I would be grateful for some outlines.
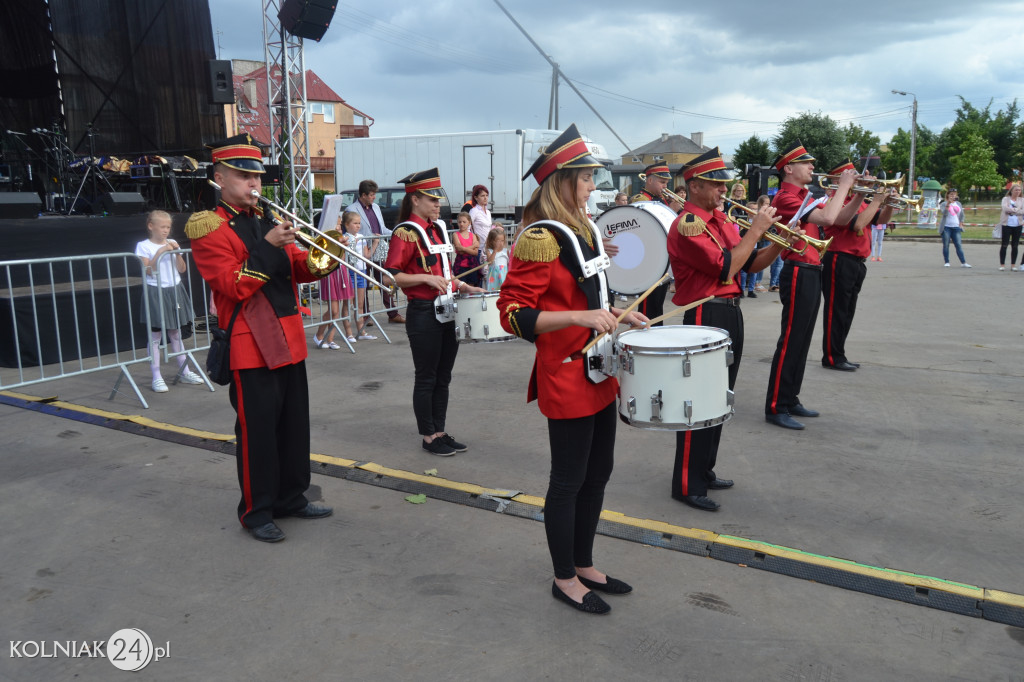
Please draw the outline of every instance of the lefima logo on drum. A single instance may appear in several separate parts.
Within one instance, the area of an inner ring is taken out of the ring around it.
[[[605,227],[606,236],[610,238],[620,232],[639,228],[639,221],[634,219],[624,221],[610,224]]]

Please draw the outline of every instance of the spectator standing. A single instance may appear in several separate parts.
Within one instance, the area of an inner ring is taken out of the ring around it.
[[[614,202],[616,206],[623,206],[629,203],[627,194],[624,192],[618,192],[615,197]]]
[[[488,208],[489,196],[489,191],[484,185],[478,184],[473,187],[471,200],[472,204],[469,214],[472,221],[473,230],[477,237],[480,250],[480,262],[484,262],[483,246],[492,227],[492,220],[491,213]]]
[[[871,225],[871,261],[882,262],[882,248],[887,224],[883,222]]]
[[[1005,270],[1005,258],[1008,245],[1011,246],[1011,255],[1010,262],[1012,271],[1018,271],[1017,261],[1018,247],[1024,221],[1024,201],[1021,196],[1022,188],[1020,184],[1012,184],[1009,193],[1001,200],[1001,214],[999,223],[1001,227],[1001,245],[999,255],[999,270]],[[1024,258],[1021,263],[1024,265]]]
[[[509,263],[505,232],[503,227],[495,226],[489,234],[485,246],[488,267],[485,287],[486,291],[499,291],[507,275]]]
[[[385,225],[379,205],[375,203],[378,186],[373,180],[364,180],[359,183],[358,200],[344,210],[357,213],[360,217],[362,226],[360,232],[365,236],[379,236],[387,238],[374,239],[370,246],[372,261],[382,267],[387,256],[391,231]],[[399,324],[404,323],[406,319],[395,310],[390,310],[393,305],[393,299],[387,291],[382,291],[383,306],[389,309],[388,314],[389,322]],[[357,312],[367,312],[361,309]]]
[[[477,267],[480,263],[481,244],[476,234],[472,230],[472,220],[468,213],[460,213],[456,220],[459,231],[454,234],[453,246],[456,254],[453,266],[453,275],[458,276],[465,272]],[[476,271],[464,277],[460,277],[461,280],[473,286],[480,286],[480,272]]]
[[[949,258],[949,243],[953,242],[958,257],[961,262],[961,268],[972,268],[966,261],[961,243],[964,218],[964,210],[958,199],[958,191],[954,189],[947,190],[946,199],[939,206],[937,210],[939,228],[942,236],[944,267],[950,267]]]
[[[325,323],[318,328],[313,339],[317,347],[326,350],[337,350],[342,347],[334,342],[334,325],[327,322],[329,320],[338,320],[339,314],[343,317],[342,321],[347,339],[350,343],[357,341],[352,333],[350,319],[351,310],[349,302],[354,298],[348,268],[338,267],[320,281],[320,300],[328,303],[328,310],[323,313],[322,319]],[[358,213],[346,211],[338,218],[337,226],[342,234],[339,240],[343,245],[349,246],[349,238],[343,222],[345,217],[358,219]]]

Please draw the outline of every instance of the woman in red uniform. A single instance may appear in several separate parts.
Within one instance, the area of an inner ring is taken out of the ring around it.
[[[467,293],[482,293],[482,289],[452,279],[446,253],[430,253],[431,246],[447,245],[444,223],[439,222],[441,186],[438,170],[434,169],[411,174],[402,180],[406,191],[399,215],[400,224],[394,231],[385,265],[409,299],[406,317],[406,326],[415,368],[413,406],[419,432],[423,437],[422,448],[435,455],[448,456],[467,450],[467,445],[457,441],[445,430],[450,381],[458,347],[454,321],[440,322],[435,315],[434,299],[440,294],[460,290]]]
[[[604,307],[602,287],[607,288],[603,275],[584,276],[569,235],[557,229],[537,226],[525,229],[517,241],[498,302],[502,325],[507,331],[535,343],[537,351],[527,401],[537,399],[542,413],[548,418],[551,467],[544,512],[545,530],[554,568],[553,596],[583,612],[602,614],[611,608],[591,590],[624,595],[633,588],[597,570],[592,563],[592,549],[605,489],[612,471],[618,382],[608,376],[597,382],[589,376],[580,352],[594,333],[615,330],[618,309]],[[569,228],[586,261],[599,256],[599,235],[585,215],[587,198],[594,189],[593,169],[599,167],[573,125],[552,142],[529,171],[540,184],[525,208],[522,222],[527,225],[539,220],[554,220]],[[633,312],[623,320],[633,326],[642,326],[648,319]]]

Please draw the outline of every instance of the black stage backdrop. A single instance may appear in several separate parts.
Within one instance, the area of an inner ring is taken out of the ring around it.
[[[224,136],[223,105],[209,104],[207,61],[215,58],[211,20],[207,0],[49,0],[3,0],[0,4],[0,38],[5,46],[0,63],[0,108],[3,127],[26,132],[38,127],[50,127],[60,115],[61,97],[69,146],[78,154],[90,153],[86,132],[91,123],[95,132],[95,154],[130,158],[150,154],[202,156],[203,145]],[[53,73],[52,51],[56,51],[56,78]],[[52,87],[59,78],[60,94]]]

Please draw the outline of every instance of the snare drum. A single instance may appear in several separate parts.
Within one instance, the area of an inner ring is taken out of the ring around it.
[[[667,244],[668,231],[676,217],[675,213],[661,202],[641,202],[631,205],[613,207],[597,218],[596,223],[601,230],[602,237],[610,239],[612,244],[619,248],[619,252],[611,261],[611,267],[605,271],[610,288],[619,294],[633,295],[642,293],[659,279],[667,270],[669,263]]]
[[[701,326],[667,326],[641,330],[630,330],[620,334],[616,343],[620,402],[619,407],[620,418],[629,425],[641,428],[678,431],[702,429],[722,424],[733,416],[734,395],[728,387],[728,368],[733,360],[729,335],[723,329]]]
[[[500,325],[500,312],[496,304],[499,296],[499,292],[487,292],[485,293],[460,296],[455,299],[454,308],[454,316],[456,336],[460,343],[492,342],[500,342],[514,340],[515,336],[506,332]]]

